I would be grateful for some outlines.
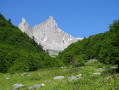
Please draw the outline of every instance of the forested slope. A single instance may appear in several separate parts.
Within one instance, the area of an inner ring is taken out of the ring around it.
[[[62,52],[60,53],[59,54],[56,58],[59,59],[65,63],[65,65],[68,65],[79,66],[83,65],[84,62],[90,59],[99,59],[99,61],[107,64],[115,64],[119,65],[119,20],[116,20],[116,22],[115,20],[111,26],[110,24],[109,31],[107,31],[107,32],[94,35],[87,38],[85,38],[81,41],[79,41],[75,43],[72,44]]]
[[[0,72],[11,72],[11,73],[23,71],[28,71],[37,70],[39,68],[51,67],[56,66],[56,65],[53,58],[52,58],[47,54],[45,52],[42,48],[41,46],[36,44],[35,41],[30,38],[24,33],[19,30],[16,26],[12,25],[11,20],[6,20],[3,15],[0,14]]]
[[[6,20],[3,15],[0,14],[0,72],[10,72],[10,73],[26,71],[31,71],[36,70],[40,68],[58,67],[64,65],[64,66],[71,65],[74,67],[80,66],[84,65],[85,62],[90,59],[97,59],[101,62],[105,63],[106,64],[114,64],[119,65],[119,20],[113,22],[113,23],[110,27],[109,31],[91,36],[82,40],[72,44],[62,52],[60,52],[58,56],[55,58],[50,57],[42,48],[42,46],[36,44],[34,40],[30,38],[24,33],[19,30],[16,26],[12,25],[11,20]]]

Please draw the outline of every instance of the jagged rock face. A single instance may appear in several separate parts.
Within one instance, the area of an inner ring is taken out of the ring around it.
[[[30,28],[28,24],[27,23],[23,17],[22,19],[22,23],[20,23],[18,27],[19,27],[21,31],[26,33],[26,30],[27,32]]]
[[[29,26],[25,20],[26,19],[22,18],[22,22],[20,23],[18,27],[20,28],[22,32],[24,32],[30,37],[34,39],[37,43],[42,45],[45,51],[46,50],[56,50],[60,51],[64,50],[67,46],[74,42],[78,41],[80,39],[75,38],[61,30],[61,29],[58,28],[58,26],[52,16],[50,16],[49,19],[42,23],[38,25],[35,25],[33,28],[29,28]]]
[[[33,34],[33,33],[28,24],[24,18],[22,18],[22,23],[18,24],[20,25],[18,26],[21,31],[25,33],[30,37],[32,38]]]

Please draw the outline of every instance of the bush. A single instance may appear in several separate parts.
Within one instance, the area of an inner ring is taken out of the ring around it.
[[[80,55],[78,55],[73,58],[72,63],[72,67],[75,67],[84,66],[86,61],[87,61],[87,56],[84,54]]]

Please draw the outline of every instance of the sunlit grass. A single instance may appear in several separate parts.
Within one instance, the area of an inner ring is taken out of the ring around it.
[[[114,69],[111,69],[110,66],[105,65],[95,60],[89,60],[85,65],[85,66],[73,68],[65,67],[67,68],[59,68],[41,69],[36,71],[30,72],[25,72],[24,76],[21,75],[24,73],[17,73],[13,74],[5,73],[7,74],[0,73],[0,90],[12,90],[14,84],[19,83],[25,85],[25,87],[18,89],[21,90],[25,90],[32,86],[36,84],[40,84],[44,83],[46,85],[43,87],[38,88],[35,90],[118,90],[119,88],[119,75],[114,72]],[[69,77],[78,75],[81,74],[81,77],[76,80],[72,81],[69,81],[68,78],[71,78]],[[60,80],[56,80],[52,79],[56,76],[64,76],[65,78]],[[101,75],[95,74],[93,73],[101,73]],[[108,66],[108,70],[107,68]]]

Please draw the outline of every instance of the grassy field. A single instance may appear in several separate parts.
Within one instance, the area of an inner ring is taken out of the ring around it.
[[[114,67],[113,67],[109,65],[105,65],[101,63],[96,60],[92,59],[94,60],[89,60],[86,64],[85,62],[85,66],[78,67],[74,68],[70,67],[61,68],[57,68],[43,69],[31,72],[20,73],[10,74],[7,73],[7,74],[0,73],[0,90],[12,90],[14,84],[19,83],[24,85],[25,87],[18,89],[21,90],[28,90],[28,87],[30,87],[36,84],[45,84],[45,86],[38,88],[34,89],[37,90],[119,90],[119,74],[116,74],[114,71]],[[64,79],[56,80],[52,79],[56,76],[62,76],[66,77]],[[71,76],[76,76],[77,80],[74,80],[70,81]],[[79,75],[80,73],[80,77],[79,77],[75,75]]]

